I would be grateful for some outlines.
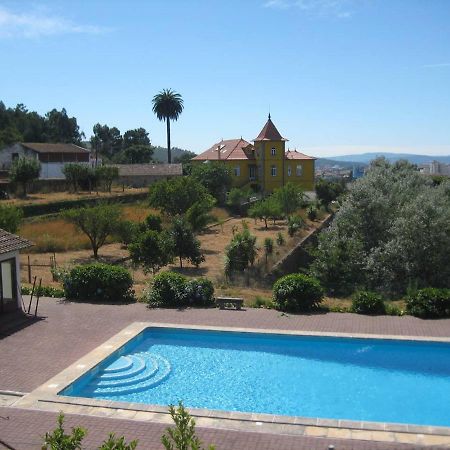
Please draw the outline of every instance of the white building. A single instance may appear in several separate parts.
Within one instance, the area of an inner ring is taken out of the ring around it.
[[[33,245],[30,241],[0,229],[0,315],[20,308],[21,291],[20,286],[20,271],[19,250],[29,247]]]
[[[65,178],[62,170],[65,164],[70,163],[83,163],[90,164],[90,152],[86,149],[73,144],[57,143],[17,143],[0,150],[0,170],[9,170],[13,161],[20,157],[34,158],[40,161],[41,165],[41,170],[40,179],[52,179]]]
[[[418,166],[420,172],[427,175],[443,175],[450,176],[450,164],[440,163],[442,162],[436,161],[435,160],[431,162],[426,164],[422,164]]]

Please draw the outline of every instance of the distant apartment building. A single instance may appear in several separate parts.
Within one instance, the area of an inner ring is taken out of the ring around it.
[[[433,162],[418,165],[418,169],[420,173],[427,175],[439,175],[450,176],[450,164],[441,163],[441,162],[434,160]]]

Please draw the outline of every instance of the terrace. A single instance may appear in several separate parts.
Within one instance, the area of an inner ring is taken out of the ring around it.
[[[40,437],[54,426],[58,408],[39,405],[40,411],[16,406],[21,397],[10,392],[29,393],[90,352],[133,322],[171,323],[175,324],[281,330],[288,330],[300,332],[369,334],[444,338],[450,335],[450,320],[427,321],[411,317],[372,317],[349,314],[282,315],[274,310],[251,309],[241,312],[211,309],[168,310],[164,309],[149,310],[142,304],[118,305],[97,305],[44,299],[41,304],[41,314],[45,318],[29,326],[5,332],[0,326],[0,360],[0,389],[4,392],[0,397],[0,439],[13,448],[24,450],[38,447],[41,442]],[[206,418],[198,420],[199,436],[206,441],[214,443],[218,449],[244,448],[253,449],[277,448],[290,449],[327,449],[330,444],[336,448],[377,449],[429,448],[435,444],[437,449],[448,444],[448,436],[427,435],[410,433],[391,433],[320,426],[297,428],[295,434],[287,425],[281,431],[270,426],[260,426],[250,421],[244,429],[225,429],[215,422]],[[77,413],[67,411],[67,426],[82,425],[90,430],[86,444],[90,449],[99,443],[110,430],[125,435],[128,439],[139,438],[141,448],[162,448],[158,440],[169,422],[167,416],[146,411],[117,413],[118,409],[85,407]]]

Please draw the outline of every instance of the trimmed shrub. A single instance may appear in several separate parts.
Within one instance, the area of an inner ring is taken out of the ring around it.
[[[74,267],[69,273],[64,276],[63,281],[64,290],[66,298],[91,301],[96,302],[108,302],[117,303],[130,301],[134,299],[134,292],[132,289],[133,281],[129,271],[122,267],[100,263],[92,263],[94,264],[81,265]]]
[[[450,289],[425,288],[416,291],[408,296],[406,300],[406,309],[407,313],[417,317],[428,318],[435,318],[450,317]]]
[[[352,302],[351,311],[358,314],[384,314],[386,311],[385,305],[381,296],[375,292],[367,291],[358,291],[353,295]]]
[[[197,306],[206,307],[214,304],[214,287],[210,280],[203,278],[189,280],[184,276],[174,272],[162,272],[154,277],[150,284],[149,288],[144,291],[143,299],[151,307],[176,307]]]
[[[273,301],[275,308],[284,311],[296,312],[309,311],[317,308],[321,302],[324,294],[323,290],[318,280],[307,275],[301,274],[290,274],[279,279],[274,283],[273,290]]]

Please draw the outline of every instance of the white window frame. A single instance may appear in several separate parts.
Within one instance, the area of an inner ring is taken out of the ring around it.
[[[274,165],[272,165],[271,168],[271,175],[272,177],[276,177],[277,175],[277,167]]]
[[[276,156],[276,148],[274,147],[272,148],[271,149],[271,154],[272,156]]]
[[[303,166],[300,164],[296,166],[296,176],[297,176],[301,177],[303,174]]]
[[[240,175],[240,166],[236,166],[234,169],[234,175],[237,177],[241,176]]]

